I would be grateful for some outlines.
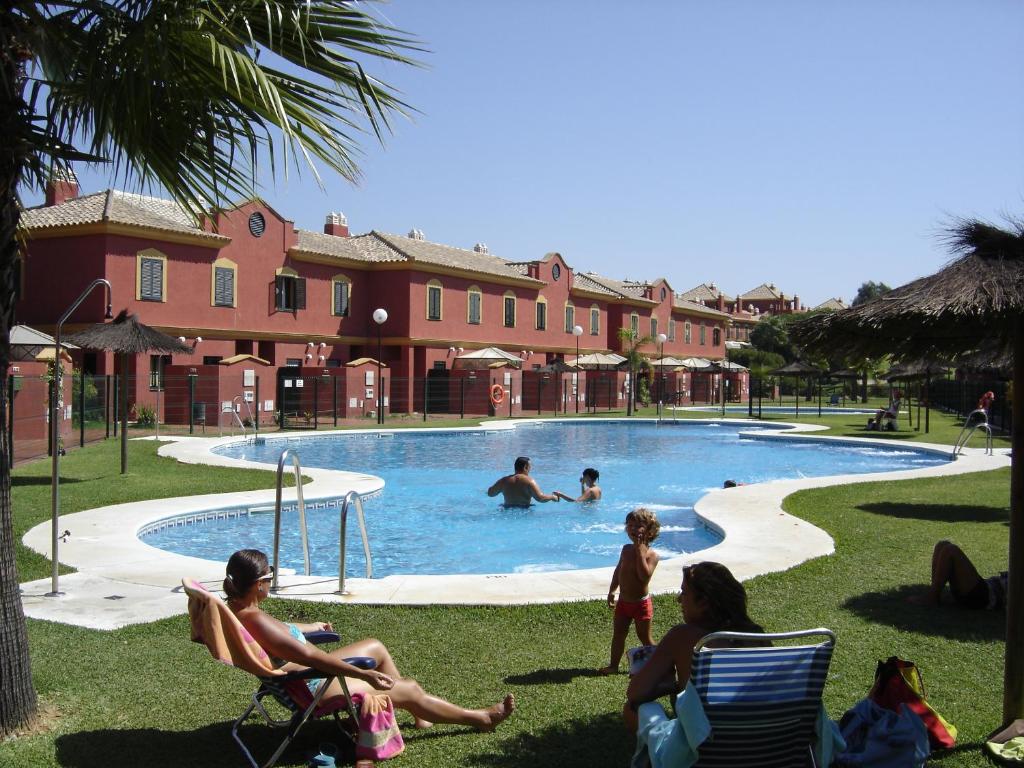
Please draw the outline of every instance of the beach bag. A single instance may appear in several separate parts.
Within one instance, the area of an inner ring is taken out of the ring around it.
[[[905,705],[901,704],[898,711],[890,711],[865,697],[844,714],[839,723],[840,732],[846,744],[846,748],[835,757],[835,764],[849,768],[888,768],[922,768],[930,752],[928,733],[921,719]]]
[[[356,746],[356,757],[375,760],[387,759],[399,755],[404,749],[404,742],[396,721],[393,704],[389,696],[382,694],[357,694],[352,695],[353,702],[358,708],[359,734]]]
[[[878,662],[874,683],[868,697],[883,708],[896,712],[901,704],[906,706],[920,717],[928,732],[931,749],[949,748],[954,745],[957,732],[955,727],[947,721],[927,702],[923,679],[920,672],[914,663],[894,656],[887,660]]]

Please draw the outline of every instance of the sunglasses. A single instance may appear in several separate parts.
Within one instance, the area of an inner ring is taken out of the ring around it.
[[[262,576],[258,578],[258,581],[273,581],[275,571],[274,566],[270,565],[267,573]]]

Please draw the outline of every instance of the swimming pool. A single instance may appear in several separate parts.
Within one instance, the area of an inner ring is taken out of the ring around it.
[[[274,464],[284,447],[300,454],[303,465],[374,473],[386,480],[384,494],[365,503],[375,576],[398,574],[467,574],[559,571],[612,566],[625,539],[622,525],[626,512],[641,504],[657,511],[663,531],[654,548],[665,558],[709,548],[720,540],[694,516],[693,502],[729,477],[749,484],[773,479],[920,468],[945,463],[942,457],[922,451],[800,441],[768,441],[740,438],[737,425],[689,422],[673,424],[574,421],[567,423],[530,423],[511,430],[493,430],[337,435],[294,439],[272,438],[261,444],[237,444],[216,450],[222,455]],[[233,518],[158,529],[144,536],[147,545],[222,562],[238,547],[272,548],[273,514],[247,514],[243,508]],[[533,458],[533,475],[545,492],[557,489],[576,495],[580,470],[588,465],[600,469],[604,500],[592,504],[546,503],[523,509],[506,509],[484,492],[497,477],[511,472],[513,459],[521,454]],[[313,574],[337,574],[337,509],[308,509]],[[285,512],[282,528],[281,564],[301,570],[302,554],[295,511]],[[349,573],[360,573],[364,563],[358,536],[351,536],[346,556]],[[743,425],[744,432],[769,428]]]

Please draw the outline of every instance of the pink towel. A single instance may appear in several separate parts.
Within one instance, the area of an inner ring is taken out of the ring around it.
[[[359,735],[356,747],[356,758],[368,758],[376,760],[388,759],[401,753],[404,749],[404,742],[395,718],[393,704],[389,696],[382,693],[357,693],[352,696],[354,702],[359,708]]]

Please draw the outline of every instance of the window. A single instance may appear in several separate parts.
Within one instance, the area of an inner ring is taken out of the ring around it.
[[[565,332],[572,333],[575,323],[575,309],[572,302],[566,302],[564,313],[565,317]]]
[[[630,321],[630,327],[632,335],[634,339],[639,337],[639,315],[635,312],[631,314]]]
[[[516,298],[513,293],[508,292],[504,295],[503,302],[503,326],[509,328],[514,328],[516,324]]]
[[[219,364],[222,359],[222,356],[203,356],[203,365],[215,365]]]
[[[650,321],[650,334],[651,338],[656,340],[658,335],[658,321],[656,317],[652,317]]]
[[[275,276],[275,310],[293,312],[306,309],[306,278],[300,278],[295,271],[289,268],[280,268]]]
[[[699,343],[701,346],[706,345],[706,332],[707,328],[703,321],[700,326]]]
[[[166,292],[166,267],[167,257],[155,249],[148,249],[137,254],[137,281],[136,300],[165,302]]]
[[[717,326],[713,328],[712,337],[712,346],[721,346],[721,329]]]
[[[674,319],[670,318],[668,325],[667,337],[669,341],[675,341],[676,337],[676,324]]]
[[[163,380],[165,367],[171,364],[171,355],[150,355],[150,377],[149,388],[151,391],[164,389],[164,382]]]
[[[684,324],[684,344],[690,344],[692,339],[692,327],[690,322],[686,321]]]
[[[442,287],[440,282],[436,280],[431,280],[427,285],[427,320],[438,321],[442,319]]]
[[[332,315],[339,317],[348,317],[350,313],[351,289],[351,281],[346,277],[342,275],[337,275],[332,278]]]
[[[468,289],[467,298],[468,296],[467,319],[469,324],[481,324],[482,293],[477,286],[472,286]]]
[[[590,310],[590,335],[599,335],[600,329],[600,309],[596,306],[592,306]]]
[[[302,363],[302,360],[298,358],[286,358],[286,367],[301,367]]]
[[[559,279],[561,272],[561,268],[559,264],[555,263],[552,267],[552,271],[551,272],[553,280],[556,281]]]
[[[539,330],[546,330],[547,303],[543,298],[537,299],[536,308],[536,318],[535,327]]]
[[[236,264],[228,259],[220,258],[213,262],[211,293],[211,306],[232,307],[236,306],[235,302]]]

